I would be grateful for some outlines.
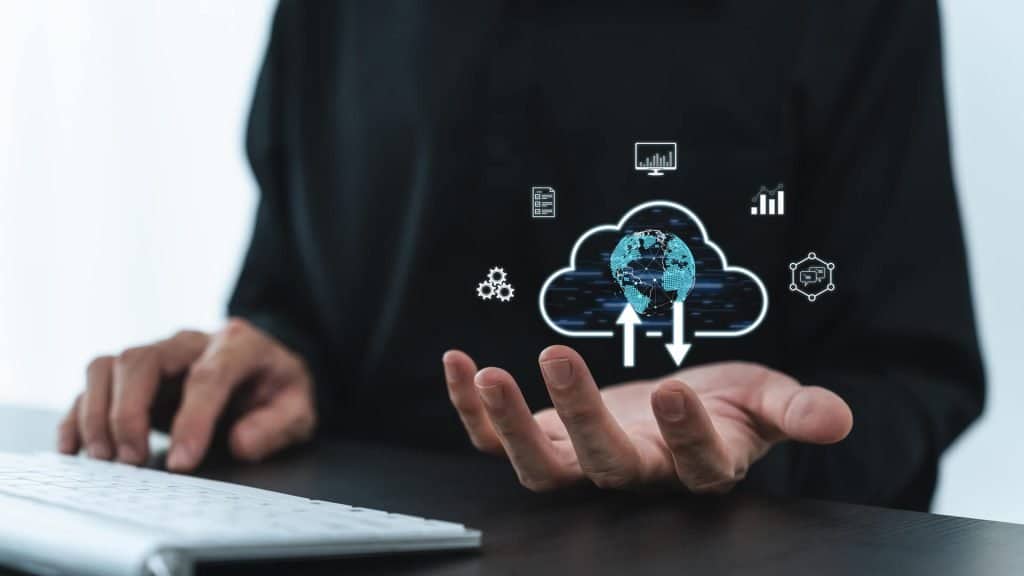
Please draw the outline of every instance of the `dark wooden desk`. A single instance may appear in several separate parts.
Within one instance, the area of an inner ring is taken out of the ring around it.
[[[713,499],[698,499],[679,494],[622,494],[583,489],[551,495],[536,495],[519,488],[511,471],[503,462],[488,457],[411,451],[399,448],[325,442],[257,466],[211,466],[202,473],[209,477],[311,497],[461,522],[484,531],[484,547],[479,553],[446,554],[337,560],[329,563],[286,564],[211,568],[207,574],[410,574],[463,575],[520,574],[597,574],[828,575],[945,575],[1024,574],[1024,526],[814,501],[769,499],[739,494]],[[11,437],[0,439],[0,449],[11,449]],[[0,409],[0,420],[10,421],[11,416]]]

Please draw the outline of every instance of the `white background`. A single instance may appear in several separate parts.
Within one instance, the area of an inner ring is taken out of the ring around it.
[[[266,43],[272,0],[220,1],[186,0],[32,1],[0,1],[0,401],[63,409],[83,383],[83,368],[91,355],[162,337],[181,327],[212,328],[219,324],[248,239],[257,194],[244,159],[242,137],[253,80]],[[990,381],[990,397],[984,418],[946,456],[936,510],[943,513],[1024,522],[1024,460],[1021,456],[1024,355],[1016,329],[1024,324],[1023,274],[1020,270],[1024,203],[1020,166],[1024,159],[1024,37],[1019,32],[1024,3],[1011,0],[944,0],[947,76],[956,169],[971,258],[971,268]]]

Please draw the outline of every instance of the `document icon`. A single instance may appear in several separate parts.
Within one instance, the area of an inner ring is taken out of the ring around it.
[[[535,186],[531,188],[532,202],[532,218],[556,218],[556,192],[554,188],[547,186]]]

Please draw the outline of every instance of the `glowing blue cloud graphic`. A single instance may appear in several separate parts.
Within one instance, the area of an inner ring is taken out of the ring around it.
[[[547,278],[540,291],[539,306],[542,317],[553,330],[567,337],[614,337],[615,320],[627,301],[612,278],[609,266],[610,253],[623,235],[642,230],[657,229],[677,235],[692,249],[696,265],[696,285],[686,301],[687,325],[694,327],[694,337],[725,338],[742,336],[755,330],[767,314],[768,306],[767,290],[761,280],[748,269],[729,265],[724,253],[709,237],[701,220],[685,206],[669,201],[650,201],[631,209],[617,223],[597,226],[582,234],[572,248],[568,267],[557,270]],[[663,316],[644,320],[644,328],[671,328],[671,317]]]

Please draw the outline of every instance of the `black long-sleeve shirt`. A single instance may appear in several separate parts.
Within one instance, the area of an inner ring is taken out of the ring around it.
[[[761,326],[745,337],[696,341],[685,364],[736,359],[760,362],[840,394],[852,406],[856,425],[848,439],[836,446],[779,445],[752,469],[745,485],[756,490],[923,509],[929,506],[940,454],[981,411],[984,389],[948,148],[936,0],[575,2],[417,1],[285,2],[279,7],[252,108],[247,149],[262,193],[253,239],[229,312],[249,318],[304,356],[314,373],[326,433],[455,447],[468,446],[444,389],[440,359],[446,348],[463,348],[481,363],[510,369],[535,409],[549,405],[535,360],[543,346],[561,342],[579,349],[602,385],[660,375],[675,369],[660,340],[639,339],[636,368],[623,368],[619,340],[564,338],[548,327],[539,314],[536,295],[547,276],[565,265],[576,237],[592,226],[616,221],[630,208],[650,199],[674,200],[696,212],[731,262],[753,270],[766,285],[771,307]],[[811,251],[835,263],[835,290],[812,303],[789,290],[789,264]],[[678,170],[657,179],[634,170],[633,143],[641,139],[678,142]],[[517,295],[507,304],[477,299],[474,288],[493,265],[506,268]],[[786,193],[785,216],[755,218],[749,211],[752,195],[781,181]],[[531,219],[531,188],[538,184],[557,189],[557,219]]]

